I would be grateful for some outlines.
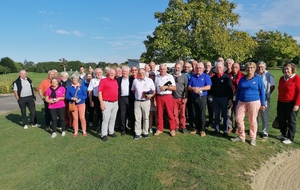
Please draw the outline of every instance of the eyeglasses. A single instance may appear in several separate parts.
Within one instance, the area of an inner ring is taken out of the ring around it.
[[[247,69],[254,69],[254,67],[247,67]]]
[[[137,71],[137,69],[133,69],[130,71]]]

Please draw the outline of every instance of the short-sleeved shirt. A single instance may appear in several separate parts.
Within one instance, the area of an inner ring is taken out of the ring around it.
[[[106,78],[101,80],[100,84],[98,88],[98,92],[102,92],[102,97],[103,101],[111,101],[113,102],[118,100],[118,84],[116,79],[112,79],[108,77]]]
[[[48,104],[48,108],[51,109],[56,109],[60,108],[65,107],[65,101],[63,100],[59,100],[58,102],[51,104],[53,103]],[[56,96],[56,100],[58,98],[65,97],[66,91],[66,90],[63,86],[59,86],[56,90],[55,92]],[[52,91],[51,88],[48,88],[46,92],[46,96],[48,96],[48,99],[50,100],[54,99],[51,96]]]
[[[22,88],[22,89],[20,93],[20,97],[25,97],[32,96],[31,84],[30,83],[27,79],[28,78],[24,79],[21,79],[20,77]],[[13,91],[14,89],[14,91],[18,91],[18,89],[16,83],[14,83]]]
[[[91,80],[88,87],[88,91],[92,91],[93,95],[93,96],[98,97],[98,87],[100,83],[100,81],[103,79],[94,78],[92,79]]]
[[[152,79],[145,77],[145,79],[144,80],[138,79],[134,79],[133,82],[131,90],[135,91],[135,99],[138,100],[146,100],[145,97],[145,93],[151,90],[154,91],[155,89],[155,87]]]
[[[49,88],[51,85],[50,79],[48,78],[44,80],[40,83],[39,90],[42,90],[43,91],[43,95],[46,96],[46,92]]]
[[[189,81],[188,86],[191,87],[198,87],[200,88],[208,85],[211,86],[212,86],[212,82],[211,81],[210,76],[204,73],[200,74],[202,75],[198,75],[196,74],[192,75]],[[191,91],[191,95],[195,98],[198,98],[199,96],[199,95],[192,92]],[[202,97],[203,96],[207,96],[207,91],[203,91]]]
[[[156,76],[155,81],[155,85],[157,92],[157,94],[162,95],[172,94],[172,91],[169,90],[163,91],[160,90],[160,87],[165,85],[166,83],[170,81],[171,82],[171,86],[176,86],[175,81],[172,75],[168,74],[164,75],[166,76],[162,76],[159,74],[157,75]]]
[[[123,77],[121,81],[121,96],[129,96],[129,77],[125,78]]]
[[[185,94],[186,88],[188,84],[188,78],[186,74],[182,73],[178,76],[175,76],[174,74],[174,78],[176,85],[176,90],[172,92],[172,94],[173,98],[186,98],[187,94]]]

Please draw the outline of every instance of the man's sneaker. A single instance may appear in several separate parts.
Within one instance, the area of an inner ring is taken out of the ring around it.
[[[194,129],[189,133],[192,134],[196,134],[198,132],[196,131],[198,130]]]
[[[289,139],[286,139],[282,141],[282,143],[287,144],[291,144],[293,142]]]
[[[255,146],[256,146],[256,140],[255,139],[251,139],[250,144],[250,145]]]
[[[283,135],[279,135],[275,137],[277,138],[275,139],[281,140],[285,140],[286,139]]]
[[[104,136],[101,138],[103,142],[107,142],[108,141],[108,137],[106,136]]]
[[[267,133],[263,133],[262,136],[263,139],[267,139],[268,138],[268,134]]]
[[[176,131],[174,130],[173,129],[170,133],[170,134],[172,137],[176,136]]]
[[[147,134],[143,134],[144,139],[145,138],[149,138],[149,135]]]
[[[240,142],[245,142],[245,140],[238,137],[236,138],[231,138],[231,141],[235,142],[242,141]]]
[[[150,128],[149,131],[150,134],[154,133],[153,132],[152,128]]]
[[[200,134],[201,137],[205,137],[206,135],[207,134],[203,131],[201,131]]]
[[[64,130],[62,133],[62,136],[65,136],[66,134],[66,132]]]
[[[50,126],[46,126],[45,130],[48,131],[50,131]]]
[[[51,136],[51,138],[55,138],[57,135],[56,131],[55,133],[54,131]]]
[[[224,137],[228,137],[228,133],[226,132],[224,132],[223,135]]]
[[[89,127],[92,127],[93,126],[93,122],[89,122]]]
[[[28,126],[26,125],[24,125],[24,129],[28,129]]]
[[[118,136],[114,133],[113,134],[109,134],[107,135],[113,138],[116,138]]]
[[[157,136],[163,133],[163,132],[159,130],[158,129],[154,135],[155,136]]]
[[[135,135],[134,138],[134,140],[137,140],[141,138],[141,135]]]
[[[182,128],[181,132],[184,134],[187,133],[187,129],[186,128]]]
[[[41,127],[41,125],[36,123],[37,124],[32,125],[32,127]]]

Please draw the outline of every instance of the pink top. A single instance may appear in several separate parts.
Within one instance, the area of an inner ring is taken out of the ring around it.
[[[49,109],[55,109],[65,107],[65,103],[64,100],[59,100],[58,102],[54,103],[49,103],[48,106]],[[63,86],[59,86],[57,90],[55,91],[56,95],[56,98],[60,98],[65,96],[66,91],[64,87]],[[50,100],[54,99],[51,96],[51,92],[52,92],[51,88],[48,88],[46,92],[46,96],[48,96],[48,99]]]

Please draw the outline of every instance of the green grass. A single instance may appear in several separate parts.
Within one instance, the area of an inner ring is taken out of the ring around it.
[[[120,136],[120,132],[115,139],[110,138],[107,143],[103,143],[95,133],[94,129],[89,130],[89,136],[85,138],[80,135],[76,138],[72,138],[72,133],[68,132],[66,137],[58,136],[52,140],[49,133],[42,129],[36,128],[23,129],[20,124],[21,119],[19,110],[0,117],[0,159],[2,163],[0,167],[0,189],[219,189],[250,189],[249,185],[251,178],[248,172],[258,169],[262,163],[278,153],[300,147],[300,140],[297,133],[294,144],[287,146],[274,138],[280,132],[270,128],[270,136],[266,141],[258,138],[256,148],[246,143],[233,142],[220,136],[213,136],[209,130],[207,136],[202,138],[197,135],[183,134],[178,133],[176,137],[172,138],[166,133],[156,137],[152,136],[148,139],[132,140],[132,136]],[[270,116],[270,126],[276,114],[277,89],[273,94]],[[39,105],[37,109],[39,122],[43,123],[43,111]],[[277,82],[280,75],[279,71],[275,71],[274,75]],[[230,137],[236,137],[232,133]]]

